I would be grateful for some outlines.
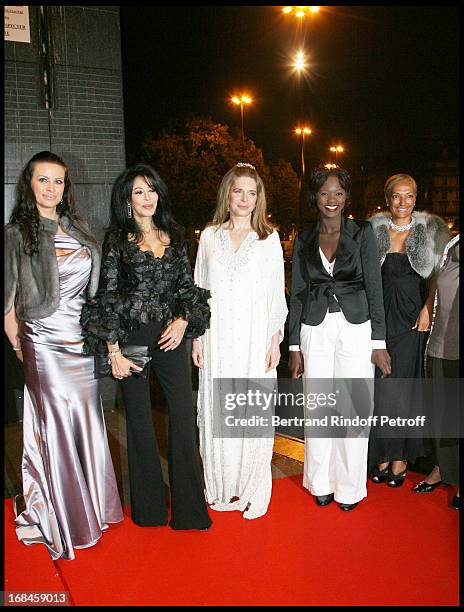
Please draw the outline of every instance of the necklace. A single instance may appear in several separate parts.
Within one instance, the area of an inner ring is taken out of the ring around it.
[[[389,219],[389,223],[388,224],[391,229],[397,232],[405,232],[411,229],[415,224],[415,219],[413,216],[408,224],[404,225],[396,225],[392,220],[392,218]]]

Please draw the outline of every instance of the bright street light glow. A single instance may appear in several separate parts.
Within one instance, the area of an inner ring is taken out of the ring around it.
[[[299,72],[300,72],[304,70],[306,66],[305,55],[303,51],[298,51],[295,57],[294,66],[294,68]]]
[[[330,146],[330,151],[339,153],[340,152],[344,152],[344,148],[341,146],[332,146],[331,148]]]
[[[247,95],[243,94],[240,96],[233,96],[231,99],[232,102],[238,105],[243,104],[248,104],[252,103],[253,100]]]
[[[310,14],[314,14],[319,12],[321,6],[297,6],[295,7],[291,6],[287,6],[282,8],[282,12],[285,14],[294,14],[296,17],[301,18],[305,17]]]
[[[303,135],[311,134],[312,132],[312,130],[310,128],[306,127],[299,127],[294,130],[297,135]]]

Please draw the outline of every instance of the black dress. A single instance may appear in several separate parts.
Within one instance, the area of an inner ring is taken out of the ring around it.
[[[387,349],[390,355],[392,372],[389,378],[424,378],[424,352],[428,334],[412,329],[426,300],[428,291],[426,280],[411,268],[407,253],[388,253],[382,266],[382,279],[386,325],[386,339]],[[395,460],[405,460],[412,462],[427,453],[422,438],[380,438],[380,428],[372,428],[369,450],[369,464],[371,469],[378,464]],[[395,416],[395,407],[386,404],[382,394],[376,392],[374,414]],[[380,370],[376,367],[376,379],[381,376]],[[408,415],[396,414],[401,417]]]

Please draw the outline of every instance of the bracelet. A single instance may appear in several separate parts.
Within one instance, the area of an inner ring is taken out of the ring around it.
[[[121,353],[121,351],[118,347],[118,349],[114,349],[108,352],[108,364],[111,365],[112,361],[112,357],[116,356],[119,353]]]
[[[201,344],[201,339],[199,338],[193,338],[192,341],[195,342],[200,342]]]
[[[15,352],[19,352],[23,350],[22,349],[21,346],[17,347],[13,347],[12,345],[12,347]]]

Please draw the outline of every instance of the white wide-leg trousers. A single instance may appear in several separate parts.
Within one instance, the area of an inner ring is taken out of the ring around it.
[[[374,367],[371,362],[372,346],[370,321],[360,324],[352,324],[347,321],[342,312],[327,313],[323,322],[318,326],[301,325],[300,347],[304,360],[304,379],[325,378],[362,378],[371,379],[374,375]],[[305,438],[305,453],[303,486],[316,496],[334,493],[334,499],[340,503],[351,504],[361,501],[366,495],[368,437],[358,438]]]

